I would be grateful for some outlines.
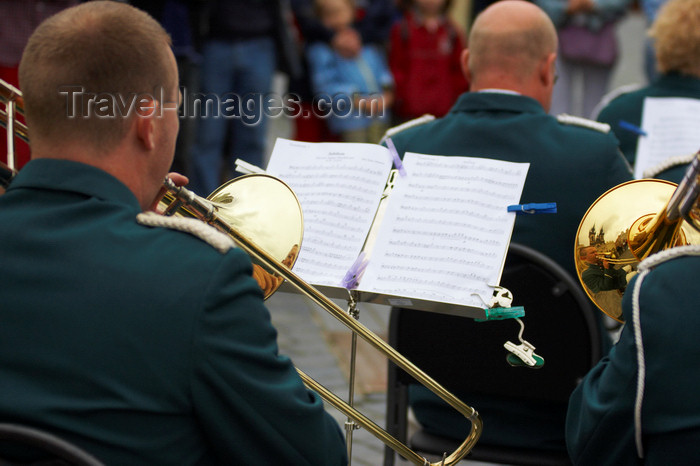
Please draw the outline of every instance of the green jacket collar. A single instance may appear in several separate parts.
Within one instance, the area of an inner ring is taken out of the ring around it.
[[[504,94],[492,92],[466,92],[460,96],[455,104],[451,109],[451,113],[457,112],[496,111],[500,112],[529,113],[546,115],[544,108],[533,98],[521,95]]]
[[[654,87],[668,88],[673,90],[684,89],[700,94],[700,79],[696,77],[674,73],[660,75],[653,83]]]
[[[67,160],[49,159],[35,159],[26,164],[12,181],[7,192],[23,188],[52,190],[78,193],[103,200],[107,200],[125,204],[139,212],[141,208],[135,196],[124,184],[114,177],[101,169],[85,164]]]

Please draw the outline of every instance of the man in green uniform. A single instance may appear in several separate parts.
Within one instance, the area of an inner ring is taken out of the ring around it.
[[[600,112],[596,120],[609,124],[620,142],[620,148],[631,165],[634,165],[639,138],[643,136],[630,128],[641,128],[644,102],[647,97],[660,98],[671,97],[700,99],[700,0],[674,0],[663,5],[650,31],[650,35],[654,38],[654,45],[659,76],[648,86],[625,93],[613,92],[618,95],[610,100]],[[678,183],[687,169],[687,164],[693,159],[689,157],[685,162],[675,167],[663,167],[666,173],[656,177]],[[694,154],[675,154],[680,157]]]
[[[20,66],[20,82],[24,92],[26,117],[31,133],[32,160],[22,169],[0,201],[0,420],[41,428],[75,443],[109,465],[330,465],[347,463],[343,436],[336,422],[325,412],[319,396],[305,388],[289,358],[278,354],[276,335],[259,288],[251,275],[251,260],[226,236],[201,222],[144,214],[156,197],[172,161],[178,125],[178,81],[176,64],[166,32],[147,14],[120,2],[88,2],[60,13],[43,23],[30,38]]]
[[[476,24],[470,36],[470,46],[463,54],[462,67],[471,83],[471,91],[462,95],[446,117],[398,133],[391,138],[401,156],[406,151],[438,155],[476,156],[515,162],[529,162],[530,166],[521,199],[523,203],[540,202],[556,202],[558,212],[554,215],[518,216],[512,240],[545,252],[575,277],[573,243],[577,227],[588,208],[598,196],[613,186],[631,179],[631,170],[619,153],[616,140],[605,125],[575,117],[557,119],[547,114],[555,78],[556,35],[550,29],[551,23],[540,16],[541,10],[520,2],[499,2],[496,9]],[[534,15],[531,22],[509,21],[520,13]]]
[[[589,265],[581,274],[581,278],[584,284],[594,293],[605,291],[617,290],[624,291],[627,284],[626,276],[628,272],[622,268],[618,269],[611,267],[608,261],[603,259],[599,264],[595,246],[590,246],[580,250],[580,258]]]
[[[697,343],[700,315],[696,310],[698,305],[697,278],[700,274],[700,246],[685,246],[671,249],[654,255],[640,263],[636,277],[631,280],[622,301],[623,316],[626,323],[619,340],[607,356],[589,372],[571,396],[566,427],[567,447],[574,464],[582,466],[618,466],[648,464],[664,464],[677,466],[696,465],[700,456],[700,399],[697,395],[700,373],[693,362],[700,358],[700,347]]]
[[[573,244],[579,222],[595,199],[609,188],[631,179],[630,168],[618,150],[616,140],[608,131],[607,126],[577,118],[556,118],[547,114],[556,77],[555,62],[557,50],[557,38],[554,26],[543,11],[529,2],[511,0],[494,3],[477,18],[471,30],[468,49],[462,54],[462,67],[472,90],[462,95],[447,116],[397,133],[391,137],[400,155],[407,151],[428,154],[484,157],[514,162],[529,162],[530,166],[521,199],[523,203],[556,202],[558,211],[555,215],[521,215],[516,220],[512,240],[529,246],[549,256],[575,277]],[[481,439],[489,444],[526,446],[564,450],[564,424],[566,404],[544,412],[541,407],[509,406],[503,401],[461,392],[461,397],[477,408],[487,424],[489,417],[503,429],[485,429]],[[465,437],[469,427],[432,394],[422,387],[412,387],[411,404],[418,419],[428,431],[460,439]]]

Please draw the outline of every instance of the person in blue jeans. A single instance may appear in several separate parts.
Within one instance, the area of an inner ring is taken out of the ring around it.
[[[300,66],[299,58],[289,46],[288,24],[284,19],[290,5],[283,0],[215,0],[209,4],[208,31],[202,47],[201,89],[199,109],[191,107],[193,114],[198,117],[199,125],[191,156],[190,186],[198,194],[206,196],[222,183],[222,170],[226,162],[232,170],[237,157],[264,169],[264,156],[267,113],[263,107],[266,94],[270,93],[273,75],[280,63],[282,69],[291,73]]]

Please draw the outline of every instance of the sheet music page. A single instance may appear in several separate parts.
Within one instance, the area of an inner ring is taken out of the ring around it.
[[[518,204],[529,167],[528,163],[513,163],[480,158],[426,155],[407,152],[403,158],[407,176],[399,178],[389,200],[386,213],[365,273],[360,284],[360,289],[399,296],[471,306],[484,307],[485,303],[476,294],[481,295],[488,304],[494,289],[487,285],[498,285],[516,214],[507,212],[507,205]]]
[[[639,136],[635,163],[634,178],[642,178],[645,170],[653,167],[671,157],[689,155],[695,153],[700,147],[700,100],[689,98],[653,98],[647,97],[644,101],[641,125],[647,136]]]
[[[304,229],[301,251],[292,270],[306,281],[314,285],[341,286],[341,281],[360,253],[376,211],[393,162],[387,148],[374,144],[350,143],[308,143],[277,138],[266,172],[287,183],[296,194],[302,206]]]

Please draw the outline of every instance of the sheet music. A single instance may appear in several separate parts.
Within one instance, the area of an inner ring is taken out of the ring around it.
[[[291,187],[299,199],[302,209],[305,224],[301,250],[293,269],[302,279],[315,285],[340,286],[342,279],[358,257],[375,214],[392,165],[392,160],[386,148],[373,144],[349,143],[309,143],[293,141],[279,138],[276,142],[267,169],[268,173],[281,179]]]
[[[436,156],[406,153],[403,161],[408,176],[399,179],[390,198],[385,216],[365,274],[360,284],[362,290],[420,299],[483,307],[485,303],[475,293],[481,296],[488,303],[494,289],[487,285],[498,285],[516,214],[507,212],[507,205],[518,204],[529,166],[527,163],[514,163],[478,158]]]
[[[644,101],[641,125],[647,135],[639,137],[635,163],[634,178],[642,178],[645,170],[657,165],[670,157],[687,155],[695,153],[700,147],[700,100],[688,98],[653,98],[647,97]]]

